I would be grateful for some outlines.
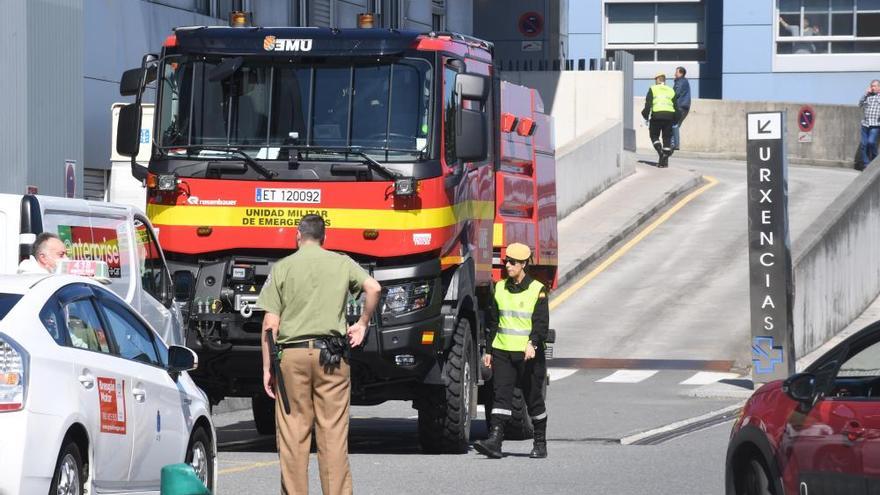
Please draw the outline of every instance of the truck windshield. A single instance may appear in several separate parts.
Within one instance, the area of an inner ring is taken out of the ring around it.
[[[160,83],[158,144],[168,156],[187,156],[202,146],[239,148],[259,159],[273,159],[284,146],[305,147],[360,148],[365,152],[387,160],[410,160],[425,153],[428,146],[432,74],[431,64],[426,59],[408,58],[370,62],[352,61],[303,64],[238,58],[181,57],[166,58]]]

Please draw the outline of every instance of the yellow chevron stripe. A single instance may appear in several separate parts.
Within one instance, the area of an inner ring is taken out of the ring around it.
[[[489,220],[494,218],[494,203],[490,201],[467,201],[448,207],[412,210],[325,208],[319,206],[283,207],[198,206],[194,205],[148,205],[147,212],[153,224],[171,226],[264,227],[294,227],[301,217],[310,213],[319,214],[327,220],[329,228],[354,229],[371,228],[385,230],[411,230],[444,228],[464,220],[475,219]]]

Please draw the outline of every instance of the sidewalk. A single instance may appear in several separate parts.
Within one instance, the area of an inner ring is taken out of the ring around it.
[[[559,222],[558,226],[559,244],[559,270],[558,285],[562,286],[571,281],[592,264],[604,256],[616,245],[643,225],[658,212],[701,183],[701,176],[695,172],[682,168],[676,168],[674,162],[670,168],[662,169],[641,163],[636,164],[636,172],[611,187]],[[641,155],[635,155],[632,159],[640,159]]]

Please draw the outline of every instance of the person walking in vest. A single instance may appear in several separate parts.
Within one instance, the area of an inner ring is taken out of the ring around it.
[[[544,384],[547,374],[544,348],[549,326],[549,305],[545,287],[526,273],[525,269],[531,257],[530,247],[520,243],[514,243],[507,246],[505,264],[508,277],[496,284],[494,297],[489,309],[488,320],[490,351],[483,356],[484,366],[493,369],[493,400],[488,439],[475,442],[474,446],[477,451],[491,458],[501,458],[505,424],[511,419],[514,388],[519,387],[522,391],[534,428],[534,443],[530,458],[547,458],[546,438],[547,416],[544,395]]]
[[[666,168],[668,164],[668,158],[673,153],[672,142],[673,125],[675,124],[677,111],[676,106],[676,95],[674,89],[666,85],[666,77],[664,73],[658,73],[655,77],[655,85],[651,86],[647,92],[645,104],[642,114],[643,118],[647,121],[650,115],[649,132],[651,141],[659,156],[658,168]],[[662,133],[662,144],[660,139]]]

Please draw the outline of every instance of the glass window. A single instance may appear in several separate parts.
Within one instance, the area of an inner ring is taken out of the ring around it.
[[[152,331],[121,305],[109,299],[102,299],[101,304],[120,356],[127,359],[159,366],[164,364],[160,359],[154,343]]]
[[[445,157],[447,165],[451,165],[457,162],[455,151],[455,107],[454,89],[457,72],[449,67],[444,67],[444,141]]]
[[[860,53],[877,53],[880,49],[880,0],[777,0],[778,13],[777,54]]]
[[[314,104],[315,110],[313,115],[311,144],[321,146],[344,146],[348,139],[348,121],[351,92],[351,67],[338,67],[334,68],[326,68],[317,72],[315,82]]]
[[[352,113],[351,146],[369,146],[376,141],[387,141],[387,135],[390,106],[391,66],[356,67],[354,71]],[[381,122],[385,125],[376,125]]]
[[[2,320],[6,315],[15,305],[22,297],[21,295],[17,294],[0,294],[0,320]]]
[[[705,61],[704,34],[705,4],[701,2],[664,2],[662,3],[607,3],[606,14],[606,50],[610,52],[617,49],[622,49],[633,53],[635,61]]]
[[[80,299],[64,305],[62,309],[65,327],[72,347],[108,353],[109,349],[107,337],[91,299]]]
[[[46,329],[55,342],[60,345],[66,344],[66,338],[62,328],[63,328],[60,304],[54,297],[49,299],[40,312],[40,319]]]
[[[845,361],[838,372],[838,378],[846,378],[865,377],[880,376],[880,342],[877,342],[857,352]]]
[[[276,67],[272,96],[272,116],[270,124],[270,142],[281,144],[303,144],[307,142],[307,133],[306,122],[309,118],[312,70],[305,68]]]
[[[144,222],[136,217],[134,222],[138,267],[143,289],[159,301],[163,300],[165,295],[169,289],[167,271],[158,244]]]

